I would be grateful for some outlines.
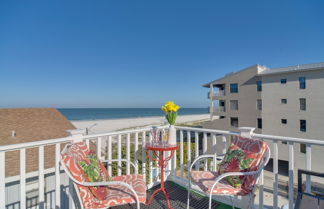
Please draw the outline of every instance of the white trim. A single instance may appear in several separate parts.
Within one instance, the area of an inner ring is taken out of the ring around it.
[[[5,199],[6,201],[5,194],[5,181],[2,180],[5,179],[5,152],[0,152],[0,208],[5,208]]]

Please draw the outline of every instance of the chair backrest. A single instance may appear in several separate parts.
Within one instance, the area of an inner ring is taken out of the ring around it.
[[[256,160],[254,161],[249,170],[250,171],[262,171],[269,161],[270,157],[270,150],[267,143],[264,141],[257,139],[246,138],[238,136],[237,137],[236,136],[232,142],[232,143],[241,148],[242,150],[246,150],[257,154]],[[252,192],[252,191],[257,183],[259,178],[260,172],[258,175],[246,176],[244,178],[244,182],[242,186],[242,189],[246,190],[246,192]]]
[[[86,175],[78,164],[81,161],[86,159],[88,155],[91,151],[87,145],[87,144],[83,142],[78,142],[80,143],[67,144],[61,153],[61,160],[60,162],[63,168],[70,178],[71,178],[79,182],[87,182],[88,180],[87,176]],[[74,186],[79,200],[83,207],[90,207],[91,209],[91,205],[94,204],[99,201],[93,194],[90,187],[83,186],[74,182]]]

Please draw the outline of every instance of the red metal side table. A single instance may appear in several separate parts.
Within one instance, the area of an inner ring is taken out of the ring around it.
[[[161,187],[153,192],[153,193],[150,198],[146,203],[146,205],[150,204],[157,193],[161,191],[163,192],[167,203],[168,209],[171,209],[169,198],[169,196],[164,185],[164,170],[167,165],[169,160],[171,159],[174,154],[174,151],[178,149],[180,147],[176,145],[156,145],[149,143],[145,145],[145,147],[147,154],[147,156],[151,158],[153,161],[157,161],[159,168],[160,166],[161,178]],[[170,155],[165,157],[164,156],[164,152],[167,152],[170,151]],[[151,156],[147,153],[152,150],[152,156]]]

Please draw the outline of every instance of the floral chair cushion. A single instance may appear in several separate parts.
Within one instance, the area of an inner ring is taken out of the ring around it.
[[[245,169],[245,171],[254,171],[258,170],[264,157],[264,155],[268,147],[268,145],[264,141],[251,139],[250,138],[236,137],[232,142],[234,146],[230,147],[230,149],[234,148],[238,149],[239,148],[244,152],[244,156],[243,160],[247,158],[253,158],[253,161],[248,160],[249,168]],[[214,188],[212,192],[214,194],[240,195],[246,195],[250,193],[256,183],[257,176],[244,176],[240,181],[242,186],[236,187],[232,186],[226,179],[221,180]],[[202,171],[192,171],[191,176],[194,182],[205,192],[210,193],[212,185],[215,183],[215,179],[222,174],[218,172]],[[229,164],[229,168],[231,168],[232,164]],[[247,167],[244,164],[243,167]],[[221,172],[225,171],[221,169]],[[239,168],[239,166],[234,166]]]
[[[78,162],[78,164],[81,168],[81,169],[84,173],[88,182],[96,182],[107,181],[111,180],[106,169],[102,163],[98,160],[96,153],[94,150],[90,150],[86,158]],[[108,188],[104,186],[99,186],[97,187],[90,187],[90,190],[96,198],[100,200],[104,200],[108,193]]]
[[[78,193],[80,198],[81,203],[84,208],[106,208],[118,205],[126,204],[131,203],[135,203],[136,199],[134,198],[133,193],[123,186],[116,185],[107,187],[108,189],[103,191],[99,190],[100,195],[100,199],[94,195],[93,191],[94,187],[88,187],[80,185],[75,184]],[[78,181],[83,182],[90,181],[87,175],[79,165],[79,161],[89,162],[88,155],[94,153],[90,150],[89,150],[86,144],[82,142],[79,143],[69,144],[63,151],[61,154],[62,162],[70,172],[73,177]],[[114,177],[111,178],[112,181],[122,181],[131,185],[137,194],[141,203],[145,203],[146,199],[146,183],[143,175],[133,174],[135,175],[129,175]],[[104,173],[104,178],[109,178],[108,172],[106,173],[107,169],[103,169]],[[100,161],[100,168],[104,167]]]
[[[204,171],[192,171],[191,174],[192,179],[202,190],[208,194],[210,194],[211,190],[212,187],[215,182],[215,179],[220,175],[218,172]],[[214,188],[212,192],[213,194],[234,195],[245,195],[249,193],[241,188],[236,188],[232,186],[224,179],[222,179]]]
[[[263,160],[266,152],[268,148],[268,144],[264,141],[256,139],[247,138],[241,137],[237,136],[239,137],[234,138],[233,143],[239,147],[243,150],[251,152],[256,153],[256,157],[254,161],[251,163],[250,168],[246,170],[248,171],[257,171],[260,167]],[[242,185],[242,189],[246,191],[252,191],[253,188],[256,183],[257,179],[257,175],[251,175],[249,176],[244,176],[243,184]]]
[[[228,149],[224,157],[223,161],[219,164],[218,165],[218,173],[221,174],[229,172],[244,172],[248,171],[254,161],[255,161],[257,157],[257,153],[251,152],[247,150],[242,150],[241,148],[234,144],[232,144]],[[227,182],[232,186],[236,188],[240,188],[242,185],[244,178],[244,176],[228,176],[230,177],[226,177]]]

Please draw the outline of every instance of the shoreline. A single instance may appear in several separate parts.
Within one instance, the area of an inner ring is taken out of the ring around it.
[[[99,133],[115,131],[125,129],[131,129],[155,125],[159,126],[165,124],[166,120],[164,116],[150,116],[146,117],[130,118],[109,119],[87,120],[69,120],[76,128],[81,129],[90,128],[89,131],[91,133]],[[194,114],[190,115],[182,115],[177,117],[177,124],[198,122],[208,120],[210,116],[209,114]]]

